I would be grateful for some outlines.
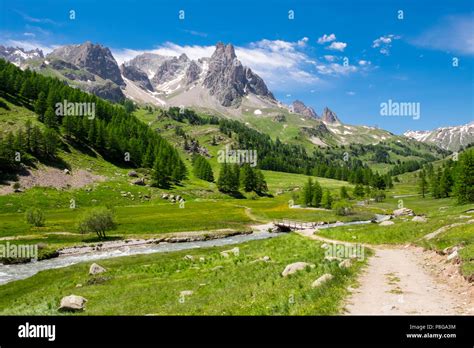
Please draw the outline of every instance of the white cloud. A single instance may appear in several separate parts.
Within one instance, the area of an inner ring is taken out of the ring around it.
[[[380,51],[381,54],[388,56],[390,53],[389,49],[387,48],[381,48]]]
[[[307,37],[303,37],[302,39],[297,42],[298,46],[302,47],[306,46],[307,42],[308,44],[309,38]]]
[[[327,47],[328,49],[333,50],[340,51],[342,52],[347,47],[347,43],[341,42],[332,42],[330,46]]]
[[[58,25],[60,24],[51,19],[47,18],[39,18],[33,17],[21,11],[15,10],[13,10],[17,13],[27,22],[33,23],[46,24]]]
[[[409,40],[409,43],[419,47],[437,50],[452,52],[458,54],[472,56],[474,55],[474,12],[473,14],[465,15],[448,16],[443,18],[438,24],[422,33],[416,38]]]
[[[332,55],[324,55],[324,59],[329,62],[332,62],[336,60],[337,58],[336,56]]]
[[[23,35],[29,37],[35,37],[36,35],[34,33],[28,32],[24,32]]]
[[[333,63],[329,64],[322,64],[316,65],[316,68],[319,73],[323,75],[347,75],[358,71],[358,67],[351,65],[345,65],[336,63]]]
[[[165,44],[154,49],[149,52],[167,56],[178,56],[184,53],[191,59],[198,59],[204,57],[210,57],[214,51],[215,47],[213,46],[186,45],[182,46],[170,42],[166,42]]]
[[[334,33],[328,35],[326,34],[325,34],[317,40],[318,44],[323,44],[336,40],[336,37]]]
[[[5,43],[6,46],[16,47],[20,47],[26,50],[32,50],[38,48],[42,50],[44,54],[50,53],[53,50],[58,47],[60,46],[58,45],[46,45],[35,41],[21,40],[7,40]]]
[[[209,35],[206,33],[193,30],[189,30],[185,29],[182,31],[185,32],[194,36],[202,37],[206,37]]]
[[[146,52],[153,53],[165,56],[178,56],[184,53],[191,59],[195,60],[204,57],[210,57],[214,51],[215,47],[213,46],[209,46],[187,45],[182,46],[169,42],[167,42],[153,49],[148,50],[142,49],[137,50],[133,49],[111,49],[113,55],[116,60],[119,64],[130,60],[138,55]]]
[[[358,64],[361,66],[366,66],[371,64],[371,62],[366,60],[359,60]]]
[[[390,49],[394,40],[397,40],[401,38],[400,36],[392,34],[387,34],[389,35],[382,36],[374,40],[372,46],[374,48],[379,48],[379,52],[384,55],[389,55],[390,53]]]
[[[350,96],[354,96],[356,93],[353,91],[349,91],[345,93]]]

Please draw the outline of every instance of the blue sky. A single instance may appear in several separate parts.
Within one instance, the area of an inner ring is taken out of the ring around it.
[[[392,1],[388,0],[342,1],[279,0],[269,1],[207,1],[203,0],[143,1],[12,1],[0,0],[0,44],[39,47],[47,51],[59,45],[90,41],[103,44],[111,49],[119,62],[126,60],[143,51],[152,51],[164,54],[178,54],[184,51],[192,58],[210,55],[217,40],[234,44],[239,59],[262,76],[278,99],[287,103],[299,98],[320,113],[325,105],[334,110],[345,123],[375,125],[400,134],[408,129],[419,130],[467,123],[474,120],[474,1],[468,0]],[[380,103],[391,101],[420,103],[421,118],[380,116]],[[74,10],[76,19],[69,19],[70,10]],[[179,19],[179,10],[184,10],[184,20]],[[294,19],[289,19],[289,10],[294,11]],[[458,59],[458,67],[453,66],[453,58]]]

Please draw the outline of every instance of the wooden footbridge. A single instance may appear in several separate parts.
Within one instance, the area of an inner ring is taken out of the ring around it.
[[[278,227],[279,230],[288,232],[290,232],[288,231],[309,229],[318,227],[319,223],[315,222],[306,222],[291,220],[274,220],[273,222],[274,226]]]

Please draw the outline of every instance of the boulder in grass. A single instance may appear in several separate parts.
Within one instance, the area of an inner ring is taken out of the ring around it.
[[[186,260],[190,260],[190,261],[194,260],[194,257],[191,255],[185,255],[184,258]]]
[[[130,177],[138,177],[138,173],[137,172],[132,170],[133,171],[129,171],[127,175]]]
[[[347,268],[351,267],[352,263],[350,259],[347,259],[343,260],[343,261],[339,263],[339,267],[342,268]]]
[[[394,222],[389,220],[385,221],[384,221],[380,223],[379,222],[379,226],[387,226],[394,225]]]
[[[315,266],[316,265],[305,262],[296,262],[286,266],[282,273],[282,276],[285,277],[289,275],[293,274],[308,267],[314,268]]]
[[[143,178],[138,178],[140,179],[137,179],[133,181],[132,180],[132,184],[140,186],[144,186],[145,184],[145,182]]]
[[[270,262],[271,260],[272,259],[268,256],[264,256],[262,257],[257,259],[250,262],[250,263],[263,262]]]
[[[192,290],[185,290],[180,292],[180,297],[189,296],[190,296],[194,293],[193,292]]]
[[[85,308],[85,304],[88,300],[83,297],[75,295],[71,295],[63,298],[61,300],[59,311],[69,311],[73,312],[78,311],[83,311]]]
[[[89,275],[95,275],[106,272],[106,269],[103,267],[95,263],[94,263],[90,266]]]
[[[401,208],[393,211],[393,215],[396,217],[403,216],[415,216],[415,215],[412,209],[406,208]]]
[[[327,273],[323,275],[314,281],[311,285],[312,288],[314,288],[318,287],[322,285],[328,281],[334,278],[333,277],[332,275]]]
[[[222,255],[222,256],[227,258],[228,257],[232,254],[235,256],[239,256],[240,252],[240,249],[237,247],[234,248],[229,250],[222,251],[220,254]]]
[[[423,216],[416,216],[414,217],[413,217],[412,221],[415,222],[419,222],[423,223],[427,222],[427,218]]]

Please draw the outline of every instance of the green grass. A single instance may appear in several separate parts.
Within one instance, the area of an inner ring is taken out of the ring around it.
[[[455,206],[452,199],[438,199],[415,197],[403,198],[404,206],[414,210],[417,215],[425,214],[429,222],[424,223],[412,222],[412,217],[402,217],[393,219],[394,225],[386,226],[381,226],[377,224],[338,227],[327,230],[321,230],[318,234],[333,239],[349,241],[355,241],[372,244],[400,244],[410,242],[414,242],[418,239],[427,234],[433,232],[439,228],[450,224],[463,221],[457,218],[460,214],[472,206],[466,205]],[[379,203],[372,205],[389,213],[398,208],[398,199],[389,199],[385,202]]]
[[[220,256],[219,251],[235,247],[231,246],[161,254],[133,256],[99,261],[108,270],[103,283],[88,286],[88,269],[91,263],[84,263],[65,268],[44,271],[30,278],[0,286],[0,315],[57,315],[60,298],[72,294],[83,296],[88,300],[84,314],[91,315],[143,315],[147,314],[166,315],[331,315],[340,313],[343,299],[347,294],[347,287],[354,283],[356,274],[365,262],[356,262],[350,269],[340,269],[335,261],[324,261],[324,252],[319,243],[294,234],[290,234],[271,239],[247,242],[239,245],[241,256],[226,258]],[[298,261],[312,262],[317,266],[284,278],[281,273],[287,264]],[[325,272],[335,275],[333,279],[318,289],[311,288],[311,283]],[[180,291],[191,290],[195,293],[180,302]],[[272,262],[252,262],[262,256],[271,256]],[[185,254],[192,254],[196,261],[183,260]],[[205,257],[205,262],[198,261],[199,257]],[[217,265],[223,268],[213,270]],[[82,283],[82,287],[75,286]]]
[[[31,121],[32,125],[40,125],[42,128],[42,124],[37,121],[36,114],[32,111],[24,107],[16,105],[10,102],[6,99],[0,96],[0,100],[8,105],[8,110],[0,107],[0,136],[4,133],[11,131],[15,132],[24,126],[28,120]]]

